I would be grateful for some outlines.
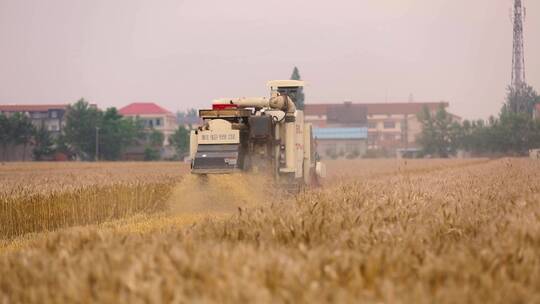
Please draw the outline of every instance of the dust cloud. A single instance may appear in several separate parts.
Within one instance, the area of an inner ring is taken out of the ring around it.
[[[276,192],[270,177],[244,173],[237,174],[213,175],[202,176],[191,174],[187,175],[182,180],[174,189],[169,200],[170,212],[174,214],[216,214],[237,212],[238,208],[261,207],[276,199]]]

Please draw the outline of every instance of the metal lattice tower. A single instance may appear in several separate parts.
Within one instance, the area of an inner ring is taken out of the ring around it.
[[[526,83],[525,74],[524,47],[523,26],[523,20],[525,16],[525,10],[523,6],[521,0],[514,0],[514,5],[512,21],[513,23],[513,49],[512,72],[512,86],[517,88],[522,86]]]

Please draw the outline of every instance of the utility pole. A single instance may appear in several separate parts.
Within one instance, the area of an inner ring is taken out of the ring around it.
[[[512,81],[511,86],[517,89],[524,86],[526,81],[525,74],[524,46],[523,24],[523,20],[525,15],[525,9],[522,5],[522,0],[514,0],[514,4],[512,20],[513,26],[513,47],[512,70]]]
[[[96,126],[96,145],[95,160],[96,162],[99,161],[99,130],[100,128]]]

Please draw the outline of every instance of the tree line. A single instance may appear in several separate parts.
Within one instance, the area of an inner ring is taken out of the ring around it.
[[[530,149],[540,148],[540,119],[534,117],[535,105],[540,103],[540,95],[530,86],[524,85],[520,87],[508,87],[507,92],[507,97],[498,117],[491,117],[487,120],[465,120],[461,123],[454,120],[444,107],[440,107],[436,113],[432,113],[426,108],[417,116],[422,126],[422,131],[417,142],[422,146],[422,152],[424,156],[429,155],[439,157],[448,157],[456,154],[459,150],[467,152],[475,156],[508,155],[522,156],[527,154]]]
[[[8,148],[20,145],[24,145],[23,154],[23,159],[26,159],[26,148],[31,142],[32,138],[45,128],[36,129],[29,118],[21,113],[16,113],[8,117],[0,113],[0,142],[3,152],[2,159],[7,160],[8,156]]]
[[[22,113],[15,113],[9,117],[0,113],[0,143],[3,151],[2,160],[8,160],[8,150],[23,145],[25,153],[28,145],[33,146],[32,159],[37,160],[49,160],[56,153],[61,153],[71,158],[83,160],[105,160],[110,161],[119,160],[129,147],[144,147],[144,160],[155,160],[160,158],[160,151],[164,141],[164,134],[158,130],[146,128],[141,120],[129,117],[124,117],[119,114],[116,108],[108,108],[104,111],[92,106],[85,99],[81,99],[68,107],[64,116],[65,124],[59,136],[54,136],[42,125],[36,127],[28,116]],[[169,139],[170,143],[176,150],[177,158],[182,158],[189,150],[189,131],[182,124]],[[25,161],[26,156],[22,155]]]

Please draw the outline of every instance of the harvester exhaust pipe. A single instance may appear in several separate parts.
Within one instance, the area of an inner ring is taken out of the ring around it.
[[[247,108],[251,107],[262,108],[269,108],[283,111],[289,116],[294,117],[296,107],[292,99],[284,95],[279,95],[281,96],[276,96],[269,99],[260,97],[249,98],[247,97],[227,99],[220,99],[214,100],[213,104],[226,104],[235,105],[241,108]]]

